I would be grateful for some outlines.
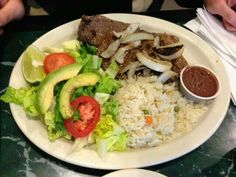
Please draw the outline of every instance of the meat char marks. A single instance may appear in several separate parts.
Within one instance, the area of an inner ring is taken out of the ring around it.
[[[113,32],[120,32],[126,30],[130,24],[118,21],[112,20],[106,17],[98,15],[93,16],[83,16],[78,30],[78,38],[79,40],[90,44],[98,48],[97,54],[99,55],[108,48],[111,43],[117,39]],[[123,69],[131,63],[137,60],[136,55],[137,52],[145,50],[149,55],[155,57],[155,52],[153,48],[153,41],[148,41],[142,40],[141,45],[128,50],[126,55],[122,64],[120,64],[120,69],[119,73],[121,74]],[[177,43],[180,39],[176,36],[163,33],[151,33],[155,36],[159,36],[159,45],[162,46]],[[172,66],[171,70],[176,71],[174,72],[180,73],[181,69],[185,67],[189,63],[181,56],[171,61],[173,66]],[[111,59],[104,59],[102,67],[105,69],[109,66],[110,60]],[[137,31],[141,31],[139,28]]]

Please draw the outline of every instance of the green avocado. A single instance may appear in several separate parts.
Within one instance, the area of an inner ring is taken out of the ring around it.
[[[45,114],[53,103],[54,89],[55,85],[60,82],[71,78],[78,74],[82,67],[82,65],[77,63],[69,65],[68,65],[57,70],[47,75],[45,79],[41,82],[39,88],[36,98],[36,105],[38,110],[41,114]]]
[[[59,109],[62,115],[62,117],[66,119],[67,118],[72,117],[74,112],[72,109],[70,104],[71,100],[71,96],[75,89],[85,86],[91,86],[96,84],[100,79],[101,78],[99,74],[94,72],[87,72],[75,76],[67,81],[63,87],[60,94],[59,103]]]

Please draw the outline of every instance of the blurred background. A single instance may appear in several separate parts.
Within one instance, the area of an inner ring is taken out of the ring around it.
[[[38,15],[47,15],[47,12],[43,11],[45,10],[39,6],[35,1],[36,0],[28,0],[27,4],[28,4],[30,8],[29,9],[29,15],[37,16]],[[165,0],[161,8],[161,10],[176,10],[187,9],[185,8],[180,6],[174,1],[176,0]]]

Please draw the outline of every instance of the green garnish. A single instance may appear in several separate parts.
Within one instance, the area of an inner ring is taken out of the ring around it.
[[[180,111],[180,107],[179,106],[175,106],[174,109],[175,112],[179,112]]]
[[[149,113],[149,111],[145,109],[143,110],[142,110],[145,115],[148,115]]]

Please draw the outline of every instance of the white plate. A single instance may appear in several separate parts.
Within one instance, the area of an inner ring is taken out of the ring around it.
[[[126,170],[121,170],[113,172],[110,173],[102,177],[145,177],[143,176],[150,177],[167,177],[159,173],[152,171],[141,169],[124,169]]]
[[[181,27],[169,22],[156,18],[131,14],[108,14],[107,16],[113,19],[133,23],[142,23],[140,27],[145,27],[147,30],[157,32],[165,32],[179,36],[185,45],[184,57],[187,59],[190,64],[201,64],[209,67],[218,74],[223,87],[220,94],[217,98],[211,105],[209,109],[200,120],[196,127],[190,132],[181,137],[170,142],[157,147],[140,150],[136,150],[125,152],[115,152],[109,153],[101,159],[94,150],[84,149],[77,153],[70,154],[72,143],[62,139],[58,140],[55,142],[50,142],[47,137],[47,133],[45,128],[40,121],[31,120],[27,118],[22,108],[13,104],[10,105],[13,116],[17,124],[24,134],[38,147],[49,154],[57,158],[70,163],[91,168],[106,169],[119,169],[143,167],[162,163],[179,157],[191,151],[199,146],[207,140],[216,130],[222,122],[227,111],[230,99],[230,88],[228,78],[225,69],[213,49],[209,47],[207,43],[191,32]],[[56,46],[67,40],[76,38],[78,26],[80,21],[79,20],[75,20],[59,27],[47,33],[34,42],[33,44],[42,49],[42,48],[50,46]],[[25,86],[26,84],[21,71],[21,57],[14,67],[10,80],[10,85],[17,87]]]

